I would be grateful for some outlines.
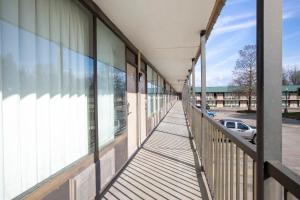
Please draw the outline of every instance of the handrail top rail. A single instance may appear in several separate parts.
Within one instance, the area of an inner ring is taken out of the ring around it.
[[[207,113],[203,113],[201,110],[191,103],[189,103],[196,111],[201,113],[212,125],[220,131],[227,137],[232,141],[249,156],[254,160],[258,159],[257,158],[257,155],[256,146],[250,143],[244,139],[240,136],[236,134],[232,131],[220,124],[210,117],[209,117]]]
[[[287,190],[293,194],[296,198],[300,199],[300,176],[295,173],[291,170],[282,164],[280,161],[276,160],[270,160],[265,162],[265,167],[267,175],[274,178],[277,181]]]

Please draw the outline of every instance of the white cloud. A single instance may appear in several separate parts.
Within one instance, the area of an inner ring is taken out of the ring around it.
[[[282,18],[284,20],[285,20],[295,17],[297,14],[297,12],[293,10],[289,10],[291,11],[284,11]]]
[[[239,23],[227,25],[225,26],[219,27],[215,29],[214,28],[214,33],[216,34],[220,34],[236,31],[241,31],[239,30],[250,28],[255,26],[256,25],[256,21],[255,19],[251,19],[251,20],[244,21]]]
[[[227,57],[226,59],[219,62],[215,64],[211,64],[207,63],[207,86],[224,86],[229,85],[232,80],[232,71],[234,68],[235,62],[238,56],[238,53],[232,55]],[[201,84],[201,74],[200,69],[201,71],[200,65],[196,65],[196,86],[200,86]]]
[[[221,69],[225,68],[227,69],[229,68],[233,68],[237,59],[239,55],[238,53],[234,53],[236,54],[232,54],[232,55],[227,57],[226,59],[222,60],[219,62],[215,64],[211,65],[210,69],[211,68],[215,70],[217,69]]]
[[[220,54],[223,54],[234,48],[232,47],[235,47],[241,43],[243,43],[248,36],[248,32],[246,31],[239,31],[241,32],[231,34],[230,37],[223,38],[223,41],[219,43],[214,42],[213,40],[215,36],[213,32],[211,39],[210,37],[208,43],[207,48],[207,60],[214,60],[218,59]]]
[[[226,1],[226,6],[232,6],[232,5],[244,3],[250,1],[248,0],[229,0],[231,1]]]
[[[246,11],[246,13],[243,13],[238,15],[234,15],[220,16],[215,26],[213,31],[215,35],[223,34],[226,33],[230,32],[239,31],[243,29],[247,29],[256,26],[256,14],[253,12]],[[289,4],[289,5],[285,6],[283,13],[282,20],[287,20],[295,17],[299,14],[300,6],[297,6]],[[236,3],[232,3],[227,5],[228,7],[228,5],[233,6],[231,5]]]
[[[300,30],[298,31],[297,31],[290,33],[286,35],[284,34],[283,36],[284,40],[289,40],[294,38],[298,36],[300,36]]]
[[[237,15],[231,15],[221,16],[217,22],[215,26],[215,28],[219,28],[219,27],[221,28],[226,25],[230,24],[230,23],[242,20],[251,18],[255,17],[255,13],[253,12],[248,12],[246,13],[245,13]]]
[[[283,5],[284,6],[283,13],[283,19],[288,19],[293,18],[299,15],[300,7],[300,5],[299,0],[288,0],[290,1],[285,1]]]

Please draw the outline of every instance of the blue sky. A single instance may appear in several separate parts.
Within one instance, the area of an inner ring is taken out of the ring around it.
[[[232,74],[238,55],[238,51],[248,44],[256,44],[256,5],[254,0],[227,0],[225,5],[216,23],[207,43],[207,86],[225,86],[230,84],[232,80]],[[283,68],[287,69],[296,66],[300,69],[300,0],[283,0]],[[198,62],[196,66],[196,85],[200,85],[200,63]]]

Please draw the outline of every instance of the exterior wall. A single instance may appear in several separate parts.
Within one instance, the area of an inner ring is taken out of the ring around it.
[[[297,93],[289,93],[289,95],[288,99],[291,100],[295,100],[299,99],[300,96],[297,95]]]
[[[225,100],[224,104],[225,102],[224,107],[239,107],[239,105],[240,101],[238,100]]]
[[[247,108],[248,102],[248,97],[244,95],[238,93],[232,92],[207,92],[207,104],[211,107],[215,107],[219,108],[226,107],[231,108],[229,107],[243,108]],[[297,92],[289,92],[288,95],[288,107],[293,108],[299,108],[300,106],[300,97]],[[252,100],[251,105],[252,108],[256,108],[256,96],[252,96]],[[201,104],[201,93],[196,93],[196,96],[197,104]],[[285,101],[286,97],[284,92],[282,98],[282,106],[285,107]]]
[[[289,107],[292,108],[297,108],[299,104],[297,100],[292,100],[290,101],[289,102]]]
[[[238,99],[243,100],[248,100],[248,97],[244,95],[240,95],[240,98]]]
[[[217,93],[216,96],[217,96],[217,100],[224,100],[224,93]]]
[[[247,108],[247,101],[241,100],[240,103],[240,107],[243,108]]]
[[[218,99],[217,104],[217,108],[221,108],[224,107],[223,102],[224,101],[219,101]]]

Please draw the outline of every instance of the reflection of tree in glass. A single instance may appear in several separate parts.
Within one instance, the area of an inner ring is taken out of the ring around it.
[[[122,129],[126,127],[127,110],[126,109],[126,83],[126,76],[125,72],[117,68],[114,68],[114,97],[115,117],[115,133],[118,134]]]

